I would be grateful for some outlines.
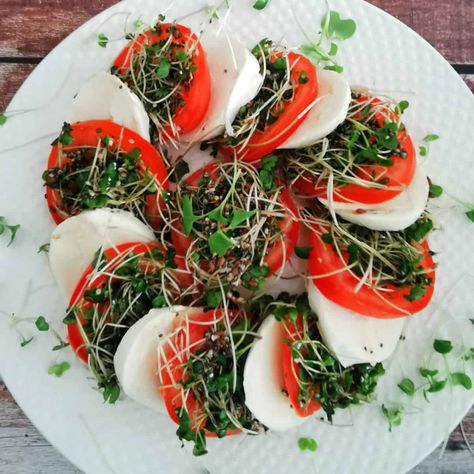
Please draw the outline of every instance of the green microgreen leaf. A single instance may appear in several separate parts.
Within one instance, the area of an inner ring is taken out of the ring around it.
[[[335,56],[337,54],[338,50],[338,45],[335,43],[331,43],[330,50],[329,48],[328,54],[331,56]]]
[[[3,126],[7,121],[7,116],[3,113],[1,113],[0,116],[0,126]]]
[[[402,419],[402,412],[401,408],[389,409],[384,405],[382,405],[382,411],[389,424],[389,431],[392,431],[392,427],[396,427],[400,426]]]
[[[402,115],[404,112],[409,106],[409,102],[405,100],[401,100],[397,105],[395,109],[397,115]]]
[[[136,30],[141,29],[144,25],[143,21],[139,18],[133,22],[133,26]]]
[[[268,6],[270,4],[271,0],[258,0],[253,4],[253,8],[257,10],[262,10]]]
[[[229,229],[233,230],[234,229],[247,220],[252,217],[256,214],[256,210],[249,211],[239,210],[235,210],[233,213],[231,222],[229,226]]]
[[[58,345],[53,346],[52,351],[57,351],[67,347],[70,345],[68,342],[60,340]]]
[[[108,37],[103,33],[99,33],[97,37],[97,44],[101,47],[105,49],[109,41]]]
[[[50,326],[49,325],[49,324],[43,316],[39,316],[35,321],[35,324],[38,330],[41,331],[48,331]]]
[[[110,404],[115,404],[118,399],[119,399],[120,393],[120,388],[117,382],[111,381],[104,386],[103,394],[103,398],[104,402],[106,402]]]
[[[298,446],[300,450],[305,451],[307,450],[312,452],[316,452],[318,447],[317,443],[315,439],[308,437],[304,437],[306,438],[299,438],[298,441]]]
[[[30,343],[34,338],[33,336],[28,339],[22,338],[21,344],[20,342],[21,347],[24,347]]]
[[[159,64],[158,68],[156,72],[157,76],[162,79],[166,78],[169,76],[171,68],[171,64],[167,59],[162,57]]]
[[[328,39],[346,40],[353,36],[356,32],[357,26],[354,20],[350,19],[341,19],[340,14],[336,11],[329,11],[323,18],[321,22],[321,28],[323,33]]]
[[[342,66],[338,65],[329,65],[324,67],[325,70],[333,71],[338,73],[342,73],[344,70],[344,68]]]
[[[436,198],[440,197],[443,193],[443,188],[440,186],[432,183],[430,186],[429,190],[430,194],[430,197],[435,198]]]
[[[206,305],[210,308],[217,308],[221,304],[223,299],[222,292],[220,288],[215,288],[217,289],[212,289],[206,292],[205,297]]]
[[[429,387],[427,390],[427,392],[432,393],[440,392],[441,391],[445,388],[447,381],[445,378],[444,380],[434,381],[431,382]]]
[[[194,431],[191,427],[191,422],[188,413],[184,409],[177,412],[179,421],[178,426],[176,433],[179,439],[189,441],[194,443],[193,451],[193,455],[198,456],[203,455],[207,453],[206,446],[206,439],[203,430]]]
[[[472,381],[470,377],[466,374],[461,372],[455,372],[457,373],[453,373],[449,374],[449,379],[450,383],[454,386],[459,385],[463,386],[465,389],[470,390],[472,387]]]
[[[45,243],[47,244],[42,244],[39,248],[37,253],[49,253],[50,245],[50,243]]]
[[[330,233],[326,233],[321,235],[321,239],[324,243],[329,244],[335,243],[334,242],[334,238],[332,234]]]
[[[410,289],[410,293],[408,295],[404,295],[404,296],[408,301],[413,302],[417,301],[423,297],[426,293],[428,289],[427,287],[421,286],[415,286]]]
[[[444,340],[436,339],[433,344],[433,349],[437,352],[441,354],[447,354],[451,352],[453,348],[452,342],[448,340]]]
[[[66,146],[71,145],[73,142],[73,138],[71,133],[72,131],[71,125],[65,122],[64,123],[61,132],[58,138],[59,143]]]
[[[199,220],[198,216],[194,215],[193,208],[192,200],[190,196],[185,195],[182,200],[182,212],[183,214],[182,217],[184,234],[188,236],[191,233],[194,223]]]
[[[427,148],[424,146],[420,146],[419,148],[419,152],[420,156],[424,157],[427,156],[428,152]]]
[[[427,368],[420,368],[420,373],[422,377],[426,378],[435,377],[438,373],[440,371],[436,370],[431,370]]]
[[[471,222],[474,222],[474,209],[470,210],[466,212],[465,213],[465,214]]]
[[[62,376],[70,367],[70,364],[67,362],[62,362],[53,365],[49,367],[48,372],[49,375],[53,375],[57,377],[58,378]]]
[[[408,378],[404,378],[398,385],[399,388],[405,393],[410,396],[413,396],[415,393],[415,386],[414,382],[410,379]]]
[[[308,259],[312,250],[312,247],[310,246],[307,246],[303,247],[295,247],[295,249],[294,250],[296,255],[301,259]]]
[[[10,225],[7,221],[5,217],[1,216],[0,217],[0,235],[1,235],[6,231],[4,230],[8,230],[10,234],[10,239],[7,245],[8,248],[14,241],[16,237],[16,235],[20,227],[20,225]]]
[[[210,212],[207,216],[209,219],[218,223],[226,225],[228,222],[227,218],[223,216],[222,210],[222,206],[218,206],[218,207]]]
[[[220,256],[224,256],[227,251],[232,248],[236,245],[234,241],[230,238],[222,231],[218,230],[211,235],[208,240],[208,245],[211,252]]]
[[[427,143],[435,141],[439,139],[440,138],[439,135],[435,134],[429,134],[423,138],[423,141]]]

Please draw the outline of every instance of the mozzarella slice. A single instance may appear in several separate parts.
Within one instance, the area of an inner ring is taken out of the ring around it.
[[[374,230],[387,231],[396,231],[404,229],[408,227],[412,224],[423,214],[428,200],[429,192],[429,183],[426,174],[421,166],[417,165],[414,177],[410,185],[401,193],[395,197],[382,203],[371,205],[355,203],[345,203],[333,202],[331,205],[337,214],[347,221],[367,227]],[[328,201],[323,199],[319,199],[325,206],[329,207]]]
[[[166,413],[166,408],[160,393],[160,379],[158,373],[159,362],[158,357],[158,348],[166,341],[166,337],[171,333],[187,308],[182,306],[173,306],[168,308],[154,309],[128,329],[121,341],[114,356],[114,366],[121,388],[126,395],[138,402],[159,412]]]
[[[285,292],[289,293],[291,295],[297,295],[305,292],[305,279],[302,275],[306,274],[308,266],[308,260],[300,259],[294,252],[290,259],[286,262],[282,273],[267,278],[264,290],[265,294],[269,294],[274,297],[277,297],[280,293]]]
[[[84,83],[73,101],[66,120],[70,123],[96,119],[111,120],[136,132],[149,142],[150,140],[149,129],[149,118],[142,103],[136,95],[117,77],[106,72],[101,72],[94,76],[85,83]]]
[[[202,46],[206,53],[207,61],[211,77],[211,100],[207,116],[203,125],[197,133],[188,134],[181,137],[182,142],[193,143],[213,138],[223,133],[226,128],[231,134],[232,130],[231,125],[242,106],[246,104],[256,96],[263,82],[263,78],[260,72],[259,62],[244,45],[229,33],[223,24],[213,22],[203,34],[200,39]]]
[[[355,364],[366,363],[374,364],[385,360],[394,352],[405,324],[405,318],[387,319],[380,319],[368,317],[346,309],[334,303],[322,295],[310,280],[307,285],[308,291],[308,298],[311,309],[318,315],[318,327],[325,344],[343,366],[347,367]]]
[[[302,148],[313,144],[336,129],[346,118],[351,99],[351,91],[349,83],[342,75],[335,72],[317,69],[319,91],[317,100],[312,108],[303,122],[297,129],[279,148],[288,149]]]
[[[254,416],[269,429],[277,431],[284,431],[298,426],[305,422],[307,418],[299,417],[292,407],[288,398],[281,390],[284,386],[281,363],[281,346],[284,328],[273,316],[269,316],[263,322],[258,332],[260,338],[254,345],[250,351],[245,365],[243,383],[245,395],[245,403]]]
[[[150,242],[155,240],[153,231],[130,213],[122,210],[115,210],[104,208],[83,212],[77,216],[69,218],[57,226],[51,237],[49,253],[49,259],[53,275],[68,301],[69,301],[80,278],[85,269],[92,261],[97,250],[102,247],[107,248],[130,242]]]

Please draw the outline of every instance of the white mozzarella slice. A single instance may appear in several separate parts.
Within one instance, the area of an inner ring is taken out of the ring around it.
[[[259,90],[263,81],[258,61],[245,46],[228,32],[225,26],[220,23],[213,23],[206,30],[200,38],[201,43],[206,54],[211,78],[211,99],[205,122],[198,132],[181,136],[181,142],[193,143],[213,138],[223,133],[226,128],[231,131],[231,125],[241,107],[253,99]]]
[[[290,259],[286,262],[282,273],[267,278],[265,284],[264,293],[276,297],[282,292],[286,292],[292,295],[296,295],[306,292],[305,279],[302,275],[306,275],[308,264],[308,260],[300,259],[294,252]]]
[[[321,69],[317,69],[319,90],[317,100],[312,108],[303,122],[297,129],[279,148],[286,149],[294,149],[309,146],[333,132],[346,118],[351,99],[351,90],[348,81],[340,74],[333,71],[328,71]]]
[[[114,366],[121,388],[126,395],[138,402],[159,412],[166,413],[166,408],[160,392],[159,361],[159,348],[173,331],[186,312],[196,310],[180,306],[173,306],[168,308],[154,309],[128,329],[121,341],[114,356]]]
[[[82,212],[78,215],[67,219],[56,227],[51,236],[49,255],[49,259],[53,275],[68,301],[71,297],[80,278],[85,269],[92,261],[96,252],[101,247],[105,249],[129,242],[150,242],[155,240],[153,231],[130,213],[122,210],[114,210],[106,208]]]
[[[343,218],[350,222],[361,225],[374,230],[387,231],[396,231],[404,229],[408,227],[412,224],[423,214],[428,200],[429,192],[429,183],[426,174],[421,166],[417,165],[414,177],[410,185],[402,193],[391,199],[382,203],[371,205],[355,203],[345,203],[333,202],[331,205],[335,212]],[[327,208],[329,206],[327,200],[319,199]]]
[[[195,145],[187,151],[183,157],[183,160],[188,164],[189,170],[189,175],[213,161],[214,157],[211,155],[212,151],[211,147],[201,151],[200,144]]]
[[[149,118],[142,103],[136,95],[130,90],[128,86],[117,77],[106,72],[101,72],[94,76],[85,83],[84,83],[73,101],[66,120],[71,123],[89,120],[111,120],[118,124],[128,128],[136,132],[149,142],[150,140],[149,129]]]
[[[405,318],[387,319],[380,319],[368,317],[346,309],[334,303],[321,294],[310,280],[307,285],[310,308],[318,315],[318,327],[324,342],[340,363],[345,367],[361,363],[368,363],[373,364],[384,361],[394,352],[401,335],[405,322]]]
[[[245,403],[254,416],[269,429],[277,431],[284,431],[298,426],[305,422],[307,418],[299,417],[292,407],[288,398],[281,390],[284,386],[281,363],[281,344],[284,328],[273,316],[269,316],[263,322],[258,332],[260,338],[254,345],[250,351],[244,369],[244,381]]]

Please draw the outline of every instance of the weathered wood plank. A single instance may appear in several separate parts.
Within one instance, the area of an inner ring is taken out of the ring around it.
[[[474,63],[474,2],[470,0],[439,0],[435,2],[431,0],[368,0],[373,4],[385,10],[405,23],[422,36],[444,55],[451,63]]]
[[[6,107],[15,93],[27,77],[33,70],[35,66],[30,64],[8,64],[0,62],[0,111],[3,111]]]
[[[27,57],[42,58],[67,35],[90,18],[113,4],[117,3],[117,0],[76,0],[72,1],[56,0],[1,0],[0,7],[0,57]]]
[[[0,57],[43,57],[54,46],[68,34],[93,15],[114,4],[117,0],[76,0],[72,3],[61,0],[1,0],[0,5]],[[470,0],[437,0],[435,7],[431,0],[371,0],[371,2],[399,18],[428,40],[432,44],[450,61],[456,63],[474,63],[474,2]]]

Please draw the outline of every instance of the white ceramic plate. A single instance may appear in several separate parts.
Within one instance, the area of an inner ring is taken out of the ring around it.
[[[96,37],[101,31],[113,40],[123,36],[124,23],[141,17],[146,23],[168,8],[168,18],[178,18],[199,8],[201,1],[181,0],[169,5],[169,0],[139,0],[120,3],[90,21],[61,43],[35,70],[12,101],[9,111],[30,110],[9,119],[0,132],[0,214],[23,226],[13,246],[0,245],[0,316],[0,372],[19,404],[49,441],[86,473],[192,473],[207,470],[213,473],[308,473],[403,473],[419,462],[445,438],[467,412],[474,399],[474,392],[458,387],[433,395],[429,405],[420,395],[411,400],[395,387],[404,376],[415,376],[435,337],[447,333],[459,345],[474,346],[474,328],[466,319],[472,315],[474,291],[472,237],[473,226],[448,198],[438,201],[436,215],[441,230],[431,241],[440,263],[435,298],[428,310],[411,320],[406,331],[406,339],[399,348],[379,389],[379,403],[345,412],[334,427],[312,419],[301,428],[284,434],[270,433],[257,437],[245,437],[209,442],[210,454],[196,460],[186,446],[183,450],[174,434],[175,426],[165,418],[126,399],[115,406],[104,406],[85,370],[66,349],[62,354],[50,352],[55,339],[49,334],[38,334],[30,321],[18,325],[25,336],[36,336],[29,346],[20,349],[20,338],[7,315],[14,312],[19,318],[33,318],[41,314],[53,321],[60,332],[65,307],[49,271],[45,254],[36,254],[39,245],[48,241],[53,227],[44,201],[41,177],[51,140],[60,127],[68,105],[80,84],[95,72],[106,69],[124,42],[112,41],[105,50],[97,46]],[[360,0],[331,0],[332,8],[357,21],[358,31],[354,38],[341,45],[339,58],[352,83],[411,101],[405,120],[415,141],[419,142],[428,133],[440,133],[441,141],[432,144],[426,165],[433,180],[461,199],[472,200],[474,142],[472,132],[474,97],[445,60],[420,37],[390,16]],[[252,0],[236,0],[228,22],[249,46],[266,35],[293,47],[305,41],[291,14],[290,4],[309,34],[316,34],[325,7],[321,0],[275,0],[262,12],[251,9]],[[380,408],[381,403],[404,403],[406,412],[402,425],[390,433]],[[73,366],[60,380],[47,375],[47,368],[56,361],[69,360]],[[317,454],[299,452],[297,438],[311,435],[320,443]],[[198,14],[183,21],[196,29],[204,17]]]

